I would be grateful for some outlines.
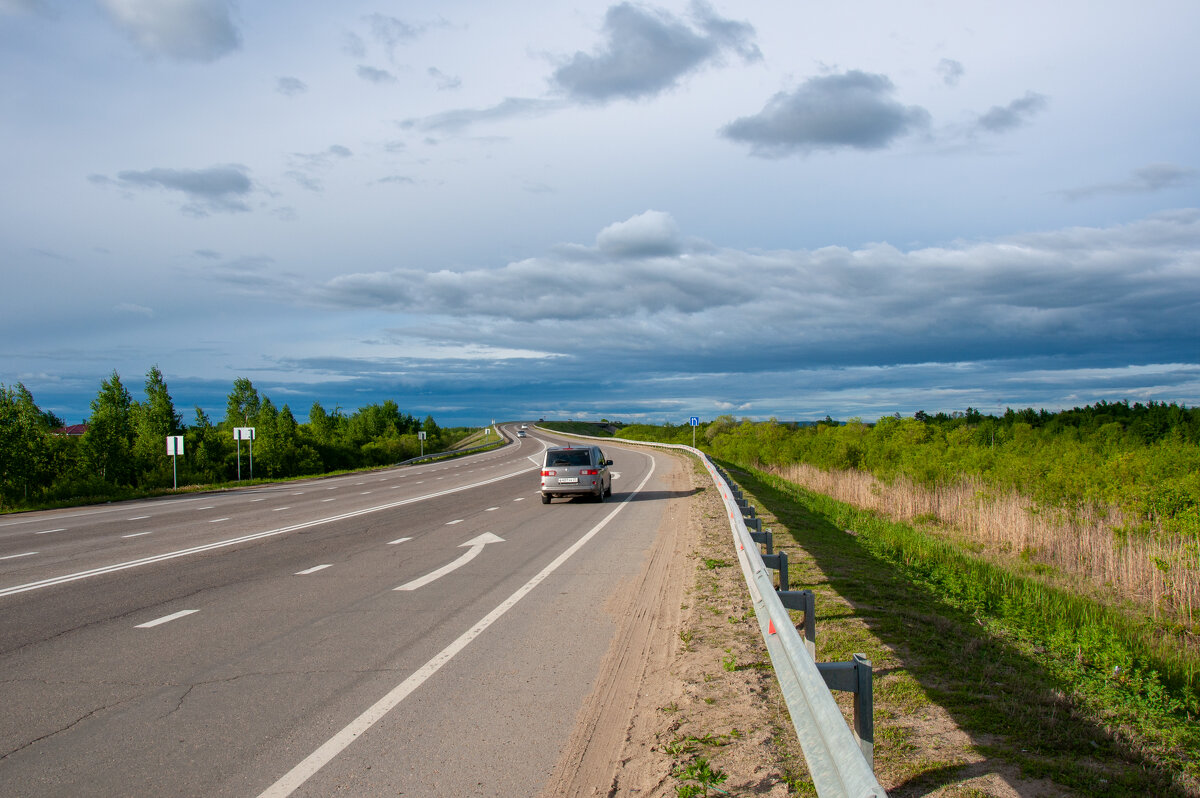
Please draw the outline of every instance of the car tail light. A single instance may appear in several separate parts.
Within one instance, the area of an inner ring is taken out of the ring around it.
[[[554,470],[546,469],[541,470],[541,477],[552,476],[556,476],[557,472]]]
[[[579,473],[586,476],[591,476],[598,475],[598,469],[582,469]]]

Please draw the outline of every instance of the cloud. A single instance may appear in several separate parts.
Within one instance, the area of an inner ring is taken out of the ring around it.
[[[113,307],[114,312],[121,314],[139,315],[148,318],[153,318],[155,314],[151,308],[133,303],[121,303]]]
[[[507,98],[492,107],[480,109],[456,109],[420,118],[410,118],[401,122],[400,126],[405,129],[413,129],[424,132],[457,133],[479,122],[493,122],[519,118],[531,118],[544,115],[566,107],[563,101],[526,98]]]
[[[101,0],[101,5],[117,25],[125,31],[139,49],[151,56],[164,56],[175,60],[205,62],[214,61],[238,49],[241,44],[241,37],[232,19],[232,9],[229,0],[174,0],[168,3],[157,0]]]
[[[960,62],[950,59],[941,59],[935,69],[942,79],[944,84],[951,87],[957,86],[959,81],[965,72],[964,66]]]
[[[813,150],[848,148],[867,150],[884,148],[903,135],[928,126],[929,113],[919,106],[904,106],[893,99],[894,86],[886,76],[855,71],[845,73],[811,78],[791,93],[778,92],[758,114],[738,119],[723,128],[720,134],[732,140],[750,145],[752,154],[764,157],[782,157],[795,153],[807,153]]]
[[[394,75],[388,71],[364,65],[359,65],[356,71],[358,76],[366,81],[378,84],[395,83],[396,79]]]
[[[677,225],[669,214],[651,210],[625,221],[611,224],[599,233],[596,240],[598,250],[607,255],[619,258],[656,257],[680,254],[681,248]]]
[[[308,90],[307,85],[302,81],[294,77],[283,76],[277,79],[276,88],[277,92],[286,96],[293,96],[304,93]]]
[[[329,167],[335,160],[343,160],[353,156],[352,150],[342,145],[332,145],[324,150],[314,153],[292,153],[290,157],[292,161],[301,167],[311,169]]]
[[[427,73],[435,82],[438,91],[453,90],[461,87],[461,79],[455,76],[447,75],[434,67],[429,67]]]
[[[1117,182],[1096,184],[1060,192],[1064,197],[1072,201],[1107,195],[1143,194],[1189,186],[1195,183],[1197,170],[1168,163],[1155,163],[1136,169],[1127,180]]]
[[[143,171],[127,170],[116,174],[120,184],[129,188],[162,188],[183,193],[190,200],[183,208],[188,214],[204,216],[210,212],[247,212],[249,208],[245,201],[252,191],[253,185],[244,166],[233,164],[194,170],[155,168]],[[101,183],[109,180],[103,176],[91,176],[91,181]]]
[[[53,12],[47,0],[0,0],[0,14],[36,14],[44,16],[53,16]]]
[[[413,23],[379,13],[375,13],[365,17],[372,37],[384,46],[390,59],[394,59],[394,51],[399,45],[415,41],[433,25],[429,23]]]
[[[692,11],[700,30],[695,29],[665,10],[626,3],[609,7],[604,22],[605,43],[593,53],[578,52],[555,70],[550,80],[573,100],[584,103],[602,103],[617,99],[640,99],[654,96],[676,86],[681,78],[716,60],[725,49],[732,49],[748,61],[762,57],[752,40],[755,31],[749,24],[721,19],[705,4],[695,4]]]
[[[977,128],[990,133],[997,133],[1006,132],[1026,124],[1031,118],[1046,107],[1048,101],[1043,95],[1030,91],[1020,98],[1014,100],[1004,107],[994,106],[977,120]]]

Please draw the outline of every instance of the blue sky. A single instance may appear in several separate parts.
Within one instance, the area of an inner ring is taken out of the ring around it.
[[[684,423],[689,415],[801,419],[1034,406],[1052,409],[1119,399],[1200,403],[1200,60],[1200,3],[1181,2],[835,3],[797,2],[254,2],[208,0],[0,0],[0,383],[25,383],[41,406],[78,423],[105,377],[115,370],[137,398],[148,368],[158,364],[186,421],[198,404],[218,418],[238,376],[304,418],[313,401],[347,410],[392,398],[406,411],[459,425],[496,419],[600,417]]]

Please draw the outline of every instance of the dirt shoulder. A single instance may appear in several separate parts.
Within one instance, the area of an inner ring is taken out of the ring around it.
[[[734,795],[787,796],[789,772],[796,770],[799,749],[773,675],[736,557],[723,505],[707,474],[682,455],[670,476],[669,490],[690,497],[670,500],[659,535],[638,578],[608,607],[619,627],[592,692],[579,712],[575,729],[542,796],[676,796],[676,788],[691,782],[674,774],[702,757],[728,778],[719,788]]]

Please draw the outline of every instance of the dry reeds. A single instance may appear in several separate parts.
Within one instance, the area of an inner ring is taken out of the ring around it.
[[[802,463],[782,466],[765,466],[763,470],[806,488],[860,508],[875,511],[899,521],[934,520],[981,547],[988,556],[1046,564],[1078,584],[1081,580],[1093,594],[1109,594],[1109,603],[1119,603],[1123,599],[1146,609],[1150,614],[1194,627],[1200,596],[1200,569],[1196,541],[1158,530],[1150,534],[1127,534],[1128,520],[1117,510],[1089,506],[1067,509],[1041,506],[1016,492],[999,492],[971,479],[927,489],[901,477],[888,484],[863,471],[824,470]]]

